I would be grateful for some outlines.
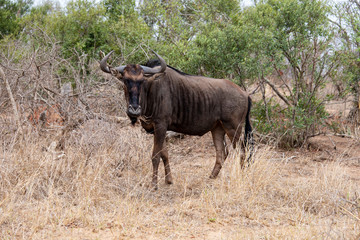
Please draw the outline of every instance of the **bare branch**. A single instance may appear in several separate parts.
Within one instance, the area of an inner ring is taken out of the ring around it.
[[[266,78],[266,77],[261,78],[268,84],[281,99],[289,106],[291,105],[289,101],[279,92],[275,86],[276,85],[274,85],[267,79]]]
[[[277,67],[276,64],[273,64],[273,66],[277,73],[279,77],[287,89],[291,97],[293,97],[292,92],[289,86],[286,82],[284,78],[282,77],[282,73],[280,71]]]
[[[23,135],[22,126],[21,128],[21,123],[16,103],[11,90],[10,85],[8,81],[2,68],[1,66],[0,69],[0,78],[2,78],[5,83],[8,94],[12,105],[13,110],[15,117],[16,122],[18,127],[18,131],[19,131],[21,136]]]

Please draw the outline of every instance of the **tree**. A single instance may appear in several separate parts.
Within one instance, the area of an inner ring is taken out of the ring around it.
[[[101,4],[95,3],[93,1],[83,0],[74,0],[76,1],[69,2],[66,8],[65,12],[57,12],[59,13],[51,16],[55,18],[51,27],[53,32],[55,33],[57,37],[62,43],[63,50],[66,57],[70,57],[74,54],[74,50],[79,52],[88,54],[90,56],[95,56],[97,49],[106,44],[105,38],[108,26],[104,20],[105,10]]]
[[[156,43],[162,47],[157,47],[160,53],[164,52],[172,65],[185,70],[187,72],[196,74],[201,67],[200,62],[204,59],[199,57],[199,51],[201,51],[196,44],[196,40],[202,35],[206,38],[206,34],[214,29],[222,28],[231,20],[231,15],[239,9],[239,4],[237,0],[225,1],[212,1],[197,0],[193,1],[185,0],[172,0],[168,1],[154,0],[145,0],[140,2],[140,14],[151,30],[151,35],[155,37]]]
[[[121,20],[122,16],[126,18],[130,17],[131,18],[135,15],[137,15],[135,11],[135,0],[103,0],[103,4],[106,10],[106,13],[112,21],[117,21]]]
[[[20,23],[21,28],[24,29],[30,26],[32,27],[35,26],[40,27],[44,30],[47,30],[49,35],[50,34],[52,30],[48,26],[48,21],[52,14],[56,14],[61,11],[61,9],[59,3],[50,1],[45,1],[42,5],[33,6],[30,10],[29,14],[28,14],[21,18]]]
[[[264,24],[271,19],[258,18],[259,10],[256,8],[248,8],[240,12],[235,4],[232,12],[225,13],[225,17],[226,21],[215,22],[205,26],[203,31],[195,38],[194,43],[196,52],[194,56],[195,61],[191,64],[201,70],[203,74],[209,75],[213,77],[222,78],[228,78],[233,80],[245,88],[246,84],[245,81],[249,80],[253,81],[261,74],[267,75],[270,71],[267,63],[263,61],[264,48],[268,41],[263,40],[267,38],[272,26],[271,22]],[[267,26],[266,32],[263,26]]]
[[[104,51],[108,52],[111,50],[115,50],[121,58],[119,64],[123,64],[124,62],[131,63],[136,63],[144,61],[144,54],[147,54],[149,44],[150,45],[156,45],[152,43],[152,37],[149,28],[141,17],[139,11],[136,10],[135,0],[105,0],[103,4],[106,11],[106,16],[108,24],[107,35],[107,45]]]
[[[27,13],[30,8],[32,4],[32,0],[19,0],[15,2],[8,0],[0,0],[0,39],[4,37],[4,35],[9,35],[7,34],[15,33],[18,27],[18,19],[22,17],[25,13]]]
[[[336,6],[336,11],[335,13],[337,21],[329,20],[333,23],[338,27],[339,36],[342,42],[342,46],[340,51],[342,58],[342,66],[343,66],[340,70],[341,76],[340,76],[348,87],[352,96],[353,106],[352,110],[350,112],[348,117],[360,123],[360,0],[350,0],[346,2],[340,3]]]
[[[271,117],[270,107],[264,102],[267,123],[273,131],[277,127],[277,133],[282,136],[282,142],[292,147],[300,145],[310,136],[317,133],[326,115],[324,108],[324,102],[328,97],[320,94],[320,91],[337,66],[338,55],[336,54],[334,32],[327,19],[330,12],[330,7],[325,1],[317,0],[270,0],[257,2],[256,6],[250,8],[239,18],[242,25],[248,22],[256,27],[251,28],[260,34],[254,35],[259,39],[247,39],[255,43],[254,55],[261,57],[260,65],[262,69],[254,68],[258,75],[260,83],[270,85],[279,98],[282,104],[274,106],[279,110],[277,117]],[[269,80],[265,70],[272,68],[274,79],[278,80],[284,87],[281,91]]]

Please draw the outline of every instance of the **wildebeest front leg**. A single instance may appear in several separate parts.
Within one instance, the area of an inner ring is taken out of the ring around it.
[[[152,182],[152,186],[155,190],[159,187],[157,185],[158,173],[158,169],[160,161],[160,157],[163,157],[163,159],[168,159],[166,153],[167,153],[166,149],[163,148],[166,134],[166,127],[165,127],[161,125],[156,125],[154,131],[154,142],[152,158],[153,170]],[[164,162],[165,166],[167,161],[167,163],[169,172],[170,172],[170,168],[168,162],[169,161],[164,160]]]
[[[216,151],[216,160],[215,165],[212,172],[210,176],[211,179],[216,178],[219,173],[226,158],[227,154],[226,154],[224,141],[225,131],[220,124],[215,128],[215,129],[211,131]]]
[[[170,167],[168,156],[167,146],[166,148],[165,144],[166,145],[164,142],[163,147],[163,148],[161,152],[161,157],[163,161],[165,170],[165,182],[168,184],[172,184],[173,182]]]

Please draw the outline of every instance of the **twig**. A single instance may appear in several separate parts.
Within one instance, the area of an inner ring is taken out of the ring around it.
[[[1,66],[0,69],[0,78],[2,78],[5,83],[8,94],[12,105],[13,110],[15,117],[16,122],[18,127],[18,130],[21,136],[23,136],[23,132],[22,129],[19,115],[16,104],[15,100],[12,93],[10,85],[8,81],[2,68]]]
[[[360,218],[359,218],[356,216],[351,212],[345,208],[341,206],[339,206],[341,210],[342,210],[346,213],[347,213],[358,221],[360,222]]]
[[[289,102],[277,89],[269,80],[264,77],[263,78],[263,79],[274,91],[288,106],[291,105]]]
[[[46,90],[54,94],[55,95],[59,96],[60,94],[55,91],[48,88],[49,87],[44,87],[41,83],[40,85],[41,87]]]
[[[331,142],[333,146],[334,150],[338,149],[337,148],[337,147],[334,141],[328,136],[327,135],[328,138]]]
[[[260,87],[260,84],[258,84],[258,86],[250,93],[248,94],[251,95],[252,95],[256,93]]]
[[[325,135],[327,133],[325,132],[319,132],[311,135],[307,135],[306,138],[307,139],[321,135]]]
[[[334,134],[334,136],[344,137],[349,138],[355,139],[356,138],[350,135],[344,134]]]

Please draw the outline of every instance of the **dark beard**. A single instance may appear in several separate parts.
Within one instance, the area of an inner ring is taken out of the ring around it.
[[[131,122],[132,126],[133,124],[134,126],[137,121],[137,117],[130,117]]]

